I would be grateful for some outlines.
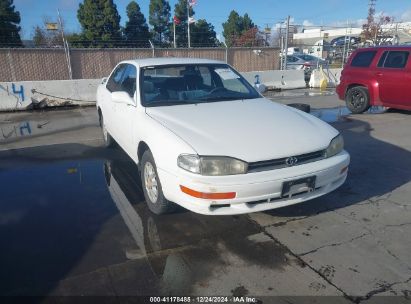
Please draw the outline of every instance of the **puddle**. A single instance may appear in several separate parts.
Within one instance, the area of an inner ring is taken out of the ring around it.
[[[324,121],[329,123],[336,122],[346,121],[350,119],[348,118],[351,114],[351,113],[347,107],[338,107],[336,108],[313,109],[312,109],[310,113],[311,114]],[[386,112],[386,108],[378,106],[379,107],[372,107],[364,114],[381,114]]]
[[[0,183],[4,186],[0,207],[0,259],[0,295],[66,294],[75,292],[67,284],[74,284],[80,288],[101,288],[103,277],[90,282],[90,276],[100,269],[107,269],[114,284],[119,283],[120,287],[133,286],[131,293],[146,294],[182,294],[192,292],[194,286],[204,288],[213,272],[236,263],[243,265],[260,265],[265,269],[283,269],[287,263],[285,250],[271,240],[253,241],[248,238],[260,232],[260,228],[245,215],[217,217],[200,215],[182,209],[174,214],[159,216],[152,214],[145,205],[137,167],[122,151],[117,160],[97,159],[63,160],[37,163],[21,167],[12,167],[0,171]]]
[[[340,107],[336,108],[315,109],[311,110],[310,114],[317,117],[324,121],[329,123],[342,121],[346,121],[348,116],[352,113],[345,107]]]

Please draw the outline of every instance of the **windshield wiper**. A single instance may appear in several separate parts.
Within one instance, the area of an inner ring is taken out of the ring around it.
[[[250,97],[243,98],[245,97],[235,96],[212,96],[208,97],[204,97],[200,98],[200,100],[205,101],[223,101],[236,100],[247,99]]]
[[[199,102],[195,100],[165,100],[163,101],[156,101],[145,104],[145,107],[151,107],[164,106],[183,105],[196,104]]]

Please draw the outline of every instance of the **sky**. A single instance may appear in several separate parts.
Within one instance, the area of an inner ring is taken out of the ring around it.
[[[230,11],[234,9],[241,15],[248,13],[255,24],[262,28],[267,26],[271,28],[290,15],[295,24],[303,24],[307,26],[342,26],[349,22],[361,24],[363,19],[367,18],[368,0],[295,0],[291,1],[269,0],[197,0],[197,4],[194,8],[196,19],[205,19],[214,25],[218,38],[222,38],[222,23],[226,21]],[[14,4],[21,15],[22,39],[31,39],[34,26],[42,24],[44,17],[56,18],[58,8],[65,23],[65,30],[69,32],[80,32],[81,28],[76,16],[80,0],[14,0]],[[411,21],[411,0],[377,0],[376,11],[394,17],[396,21]],[[121,26],[127,21],[126,7],[130,0],[114,0],[121,17]],[[148,22],[148,14],[149,0],[136,0]],[[177,0],[169,0],[173,12]]]

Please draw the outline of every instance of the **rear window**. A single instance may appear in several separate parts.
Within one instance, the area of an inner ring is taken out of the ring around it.
[[[356,67],[369,67],[376,54],[376,51],[363,51],[365,52],[360,52],[356,54],[352,61],[351,66]]]
[[[384,52],[380,60],[379,59],[378,67],[389,68],[403,68],[406,66],[409,55],[409,51],[388,51]]]

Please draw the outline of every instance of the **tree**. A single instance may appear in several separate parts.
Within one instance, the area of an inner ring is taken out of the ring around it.
[[[244,32],[249,30],[255,27],[255,26],[251,19],[247,13],[245,13],[245,14],[242,18],[242,30],[243,34]]]
[[[122,43],[121,39],[120,22],[120,16],[115,5],[112,0],[84,0],[84,3],[80,3],[77,15],[79,21],[82,27],[82,36],[85,46],[98,47],[107,47],[118,46]]]
[[[251,19],[247,13],[242,17],[235,10],[231,10],[228,20],[223,24],[223,35],[225,39],[227,46],[233,46],[235,40],[242,35],[242,34],[255,26]]]
[[[33,41],[35,46],[38,46],[36,47],[47,45],[47,40],[43,29],[39,26],[35,26],[34,29]]]
[[[223,34],[226,43],[229,47],[233,45],[233,40],[234,42],[235,38],[239,36],[241,32],[241,18],[237,12],[233,10],[232,10],[229,15],[228,20],[224,23],[223,24]]]
[[[188,45],[187,21],[188,18],[187,13],[187,0],[179,0],[176,4],[174,10],[174,15],[180,20],[179,24],[175,26],[176,30],[176,38],[177,46],[180,47],[187,47]],[[192,7],[193,6],[189,6],[189,11],[190,17],[194,16],[195,13]],[[190,29],[194,26],[190,25]]]
[[[233,43],[234,46],[242,47],[261,46],[266,46],[267,44],[266,40],[263,34],[259,31],[257,26],[255,26],[243,32]]]
[[[216,37],[216,33],[212,24],[207,22],[205,19],[201,19],[196,22],[192,28],[191,33],[191,45],[195,47],[212,47],[219,46],[220,44]]]
[[[149,29],[144,16],[141,11],[140,6],[135,1],[131,1],[128,5],[126,9],[128,18],[128,20],[125,25],[124,30],[124,35],[126,40],[127,46],[132,46],[149,47],[149,42],[150,36]]]
[[[153,26],[152,34],[153,38],[156,44],[163,46],[169,43],[170,39],[170,30],[171,26],[170,17],[170,6],[168,0],[150,0],[149,11],[149,24]]]
[[[65,37],[70,47],[78,48],[82,48],[86,47],[87,43],[85,45],[84,36],[83,38],[82,34],[74,33],[65,33]]]
[[[19,33],[21,29],[19,25],[21,20],[19,11],[15,11],[15,7],[13,4],[13,0],[0,0],[0,47],[22,47],[22,42]]]
[[[56,23],[52,21],[50,17],[44,17],[43,20],[43,24],[42,26],[38,26],[38,25],[34,27],[33,41],[35,46],[40,47],[54,47],[59,46],[63,47],[63,42],[61,33],[61,29],[51,30],[47,30],[47,24],[52,23]]]
[[[367,42],[372,41],[373,45],[377,45],[382,42],[383,38],[382,39],[383,34],[383,30],[382,26],[385,25],[389,24],[393,22],[394,18],[381,14],[381,15],[376,18],[372,15],[367,18],[367,23],[363,25],[363,30],[361,34],[361,36],[364,42]]]

